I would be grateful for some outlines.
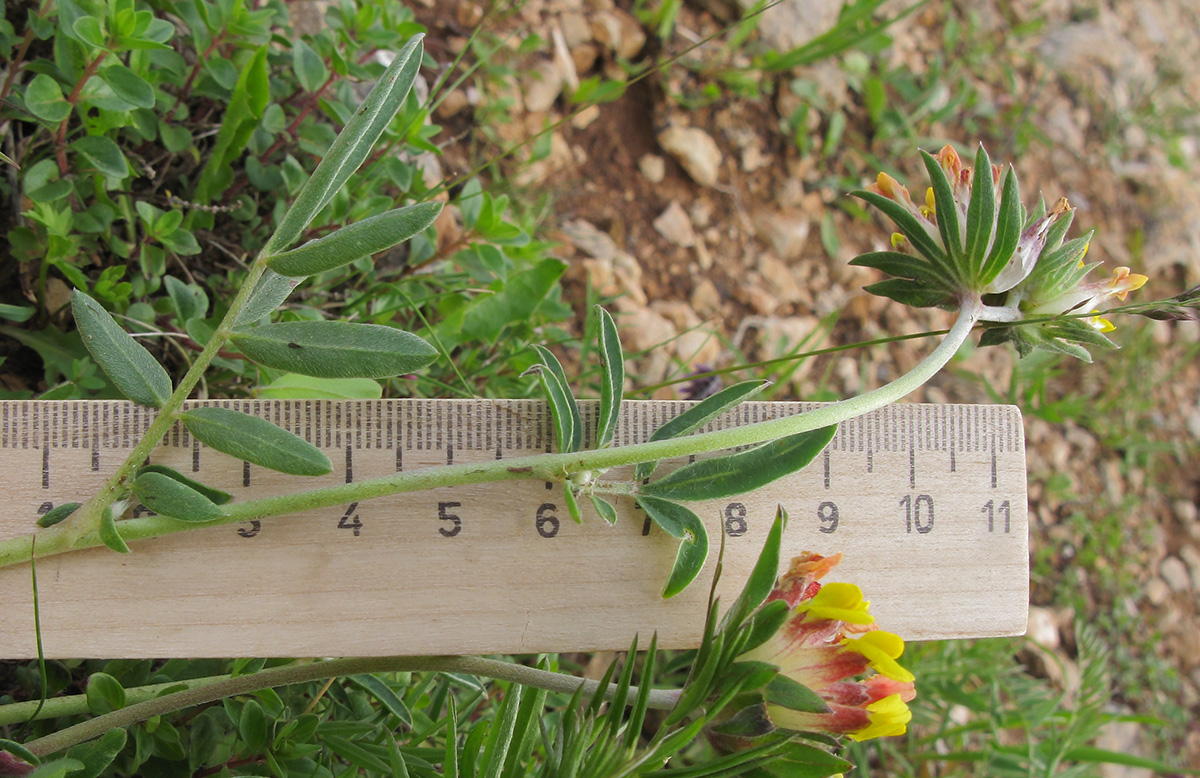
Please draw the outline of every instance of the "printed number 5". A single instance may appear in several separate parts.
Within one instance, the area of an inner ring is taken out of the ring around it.
[[[451,528],[441,527],[438,528],[438,532],[445,537],[453,537],[457,535],[461,532],[461,517],[446,512],[450,508],[462,507],[460,502],[438,502],[438,515],[440,521],[447,521],[452,523]]]

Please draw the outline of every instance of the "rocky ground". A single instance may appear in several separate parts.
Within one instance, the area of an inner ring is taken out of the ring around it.
[[[788,0],[766,12],[744,45],[718,37],[628,88],[618,100],[578,112],[566,97],[589,77],[628,79],[626,64],[660,63],[725,27],[742,9],[733,1],[684,2],[672,35],[664,41],[637,22],[628,3],[610,0],[528,0],[514,13],[489,12],[489,30],[512,44],[533,33],[545,43],[536,53],[502,57],[443,101],[437,118],[459,142],[446,147],[442,165],[457,171],[560,120],[542,157],[519,151],[508,170],[516,187],[553,204],[547,227],[573,264],[566,283],[582,310],[585,286],[615,296],[626,345],[649,352],[635,363],[640,387],[698,369],[949,325],[946,313],[910,310],[860,291],[875,275],[846,264],[857,253],[884,248],[889,231],[848,207],[844,192],[870,182],[880,163],[915,186],[923,186],[915,149],[985,141],[995,160],[1015,163],[1024,192],[1067,197],[1078,210],[1075,229],[1097,229],[1088,259],[1129,266],[1152,277],[1141,299],[1166,298],[1200,282],[1200,189],[1189,174],[1199,153],[1193,109],[1200,97],[1200,72],[1188,67],[1200,51],[1200,9],[1183,0],[1150,4],[1021,0],[932,4],[893,26],[891,45],[871,58],[857,52],[770,77],[750,67],[756,52],[800,45],[836,22],[838,3]],[[1100,355],[1096,365],[1022,368],[1005,349],[977,350],[912,399],[934,401],[1020,400],[1026,408],[1034,579],[1030,634],[1060,661],[1027,657],[1031,668],[1070,688],[1075,618],[1107,624],[1121,684],[1115,699],[1122,709],[1177,718],[1166,728],[1113,727],[1101,746],[1199,762],[1200,670],[1200,521],[1196,518],[1200,372],[1193,358],[1200,333],[1196,322],[1145,323],[1126,317],[1113,337],[1135,351]],[[859,393],[905,371],[932,345],[919,339],[807,362],[778,373],[778,397]],[[450,62],[486,11],[481,4],[424,1],[417,17],[430,28],[429,51],[438,62]],[[882,74],[891,124],[872,114],[863,84],[865,72]],[[1146,684],[1147,667],[1166,675],[1160,685]]]

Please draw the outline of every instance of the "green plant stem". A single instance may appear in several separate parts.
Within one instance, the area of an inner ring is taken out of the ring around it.
[[[386,672],[425,671],[467,673],[570,694],[582,687],[586,694],[594,693],[599,686],[598,682],[492,659],[477,657],[399,657],[349,658],[293,664],[235,677],[221,676],[188,682],[192,686],[181,691],[150,698],[64,729],[25,744],[30,751],[39,756],[55,753],[100,736],[111,729],[127,727],[150,718],[228,697],[264,689],[349,675]],[[674,690],[650,690],[648,702],[650,708],[666,710],[674,706],[680,694]],[[74,695],[52,709],[59,715],[87,712],[85,695]],[[168,685],[127,690],[127,695],[144,696]],[[627,696],[630,703],[637,698],[637,687],[631,687]],[[606,695],[611,696],[617,686],[610,683]],[[8,709],[16,706],[0,709],[0,715],[5,715]]]
[[[666,440],[592,451],[561,454],[546,454],[482,463],[469,463],[417,469],[380,478],[224,505],[225,517],[206,523],[191,523],[160,516],[125,520],[117,523],[122,538],[129,542],[205,527],[256,520],[391,495],[448,486],[518,480],[557,481],[573,473],[601,470],[754,444],[829,426],[895,402],[925,383],[953,357],[977,321],[983,306],[975,299],[964,302],[957,319],[943,341],[910,372],[870,392],[805,413],[736,428]],[[39,531],[36,549],[38,558],[102,544],[96,529],[75,540],[60,525]],[[30,560],[33,535],[0,542],[0,568]],[[132,468],[143,461],[151,446],[140,452],[150,434],[125,464]],[[220,329],[206,348],[205,355],[221,337]],[[171,405],[172,415],[183,400]]]

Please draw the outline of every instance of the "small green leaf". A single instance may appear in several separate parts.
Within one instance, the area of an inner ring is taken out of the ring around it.
[[[694,524],[692,520],[696,516],[694,512],[684,506],[659,498],[640,495],[636,499],[637,503],[647,514],[655,524],[669,535],[677,539],[687,538],[689,530],[693,528]]]
[[[40,759],[31,751],[21,744],[9,739],[0,738],[0,752],[7,752],[34,766],[40,764]]]
[[[559,360],[547,349],[534,343],[533,348],[537,351],[542,361],[542,365],[557,379],[557,384],[561,389],[561,395],[552,400],[552,409],[556,414],[565,413],[568,417],[568,422],[564,427],[570,434],[565,448],[560,444],[560,452],[574,452],[580,450],[582,443],[583,423],[578,404],[570,389],[569,383]]]
[[[714,731],[726,735],[748,738],[758,738],[771,733],[775,728],[767,713],[765,704],[759,703],[742,709],[726,721],[714,728]]]
[[[167,475],[151,471],[138,476],[132,486],[134,493],[145,506],[156,513],[183,521],[194,522],[210,521],[220,517],[224,514],[215,503],[203,494],[187,485]]]
[[[169,296],[175,308],[180,323],[185,323],[194,318],[201,318],[206,315],[209,301],[205,292],[197,284],[188,284],[170,275],[162,277]]]
[[[806,686],[783,674],[778,674],[766,685],[766,699],[769,703],[800,712],[817,713],[825,713],[830,710],[825,700]]]
[[[948,279],[953,280],[955,267],[943,248],[932,234],[933,224],[912,214],[903,206],[880,194],[863,190],[851,192],[851,194],[875,206],[894,222],[899,231],[906,237],[916,251],[931,262]]]
[[[245,743],[247,751],[251,753],[260,753],[266,745],[268,731],[266,716],[258,700],[250,699],[243,706],[238,724],[239,733]]]
[[[6,304],[0,304],[0,318],[6,319],[20,323],[28,320],[36,313],[37,309],[32,306],[22,306]]]
[[[687,434],[697,429],[715,417],[755,395],[771,384],[767,380],[751,380],[732,385],[706,398],[659,427],[650,437],[650,441],[669,439]],[[654,462],[644,462],[637,465],[635,477],[639,481],[650,476],[658,464]]]
[[[979,281],[985,286],[995,280],[1007,264],[1021,239],[1021,191],[1017,179],[1017,171],[1010,166],[1004,176],[1004,187],[1000,199],[1000,212],[996,222],[996,239],[992,241],[992,248],[980,272]]]
[[[602,370],[600,385],[600,407],[595,446],[601,448],[608,446],[611,441],[616,428],[624,387],[624,356],[615,323],[610,315],[604,308],[597,306],[599,320],[598,335],[598,348]]]
[[[572,484],[568,482],[564,484],[564,500],[569,516],[578,524],[582,524],[582,518],[578,503]]]
[[[106,37],[101,27],[100,20],[94,16],[81,16],[74,21],[72,29],[78,39],[87,43],[95,48],[106,49],[107,45]]]
[[[709,546],[707,532],[702,522],[694,512],[682,505],[665,500],[642,495],[637,498],[637,502],[655,524],[673,537],[681,539],[676,558],[662,594],[663,599],[670,598],[683,591],[699,573],[706,560]]]
[[[32,80],[26,89],[24,96],[25,106],[34,116],[45,121],[55,123],[63,121],[70,115],[72,107],[65,99],[57,81],[47,74],[39,73]]]
[[[187,410],[179,416],[190,433],[206,445],[225,454],[277,471],[295,475],[320,476],[332,471],[332,463],[321,450],[293,434],[263,419],[216,406]]]
[[[122,178],[128,175],[128,165],[123,154],[115,142],[104,136],[84,136],[71,144],[71,148],[82,156],[97,170],[105,175]]]
[[[152,85],[128,67],[120,64],[113,64],[99,71],[100,77],[113,91],[118,97],[136,107],[141,108],[153,108],[156,101],[155,91]]]
[[[778,573],[778,566],[782,540],[782,533],[787,521],[786,511],[780,505],[761,552],[747,581],[734,603],[727,612],[724,623],[727,629],[736,628],[747,615],[765,601],[774,587]]]
[[[398,718],[403,725],[411,727],[413,722],[411,712],[398,694],[380,678],[368,674],[349,676],[350,682],[368,693],[386,708],[390,713]]]
[[[130,549],[121,536],[116,526],[115,513],[112,505],[103,510],[98,528],[98,537],[105,546],[119,553],[130,553]]]
[[[379,399],[382,395],[382,387],[376,380],[361,378],[319,378],[291,373],[286,373],[268,384],[258,387],[255,391],[255,396],[261,399],[326,399],[337,400],[360,399]]]
[[[962,263],[963,249],[957,208],[946,172],[936,158],[922,150],[922,155],[934,194],[935,202],[935,219],[944,245],[951,261],[958,272],[955,278],[966,279],[962,272],[965,268]]]
[[[284,276],[309,276],[340,267],[362,257],[372,255],[405,241],[430,226],[442,210],[442,203],[437,201],[416,204],[392,210],[344,227],[331,234],[270,258],[267,263],[270,268]]]
[[[108,730],[100,739],[72,746],[66,753],[66,757],[80,761],[84,769],[71,773],[72,778],[98,778],[123,749],[127,741],[127,731],[121,727]]]
[[[86,687],[86,699],[89,711],[95,715],[101,715],[125,707],[126,695],[125,690],[117,679],[110,675],[102,672],[91,674]]]
[[[259,279],[248,301],[236,319],[235,325],[239,326],[255,322],[275,311],[304,279],[285,277],[268,268]]]
[[[362,163],[380,136],[392,120],[407,96],[416,77],[422,58],[422,34],[412,37],[399,52],[330,147],[284,217],[264,249],[268,255],[275,254],[286,248],[298,239],[308,225]]]
[[[594,507],[597,512],[608,524],[612,525],[617,522],[618,516],[615,507],[605,499],[595,496],[591,496],[591,500]]]
[[[543,365],[538,363],[521,375],[536,374],[550,409],[555,432],[556,442],[559,452],[568,453],[574,451],[571,447],[574,435],[574,420],[569,405],[569,390],[564,386],[555,373]]]
[[[232,498],[231,494],[191,479],[171,467],[163,465],[152,464],[141,467],[136,474],[140,477],[145,474],[152,473],[158,474],[174,480],[198,492],[214,504],[221,505],[228,503]]]
[[[72,298],[72,308],[76,324],[85,346],[119,391],[133,402],[150,407],[162,407],[172,392],[171,380],[163,367],[93,299],[76,289]]]
[[[1200,769],[1189,769],[1172,766],[1162,761],[1133,754],[1088,746],[1078,746],[1068,750],[1061,756],[1066,760],[1073,762],[1112,764],[1141,768],[1163,773],[1173,773],[1191,775],[1200,775]]]
[[[683,467],[654,482],[640,487],[641,494],[668,499],[688,501],[712,499],[750,492],[779,478],[800,470],[812,461],[829,442],[836,431],[836,425],[831,426],[778,439],[737,454],[702,460]]]
[[[970,278],[978,282],[982,275],[986,261],[986,254],[996,217],[995,187],[991,161],[983,145],[980,144],[976,154],[971,196],[967,214],[965,257],[970,265]]]
[[[298,80],[305,91],[310,92],[315,92],[324,84],[328,77],[328,70],[319,54],[301,39],[297,39],[292,42],[293,52],[293,66]]]
[[[775,635],[786,621],[789,615],[789,608],[785,600],[774,600],[765,604],[752,615],[749,621],[749,635],[742,650],[748,651],[762,644]]]
[[[36,523],[38,526],[43,528],[52,526],[64,520],[78,509],[82,503],[74,502],[67,502],[56,506],[46,513],[39,517]]]
[[[335,321],[306,321],[270,324],[235,332],[231,337],[232,343],[249,359],[265,366],[305,375],[329,378],[384,378],[414,372],[432,363],[439,353],[417,335],[386,326]]]

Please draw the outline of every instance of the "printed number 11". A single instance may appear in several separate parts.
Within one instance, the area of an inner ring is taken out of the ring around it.
[[[995,507],[993,500],[989,500],[981,509],[981,512],[986,513],[988,517],[988,532],[994,532],[994,521],[996,512],[1000,512],[1003,516],[1004,520],[1004,533],[1009,533],[1011,528],[1011,513],[1010,502],[1005,500]]]

